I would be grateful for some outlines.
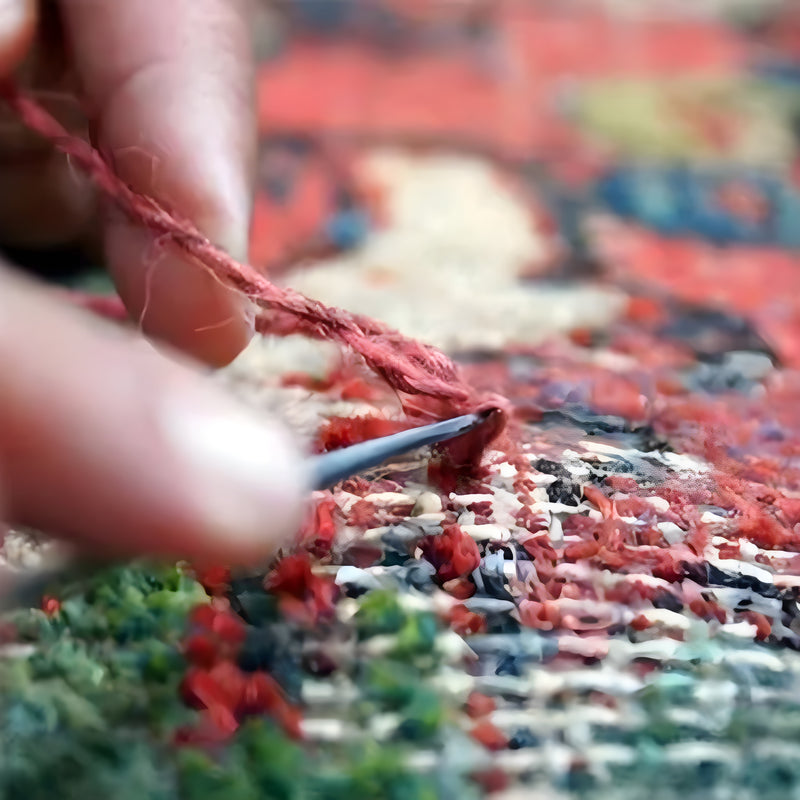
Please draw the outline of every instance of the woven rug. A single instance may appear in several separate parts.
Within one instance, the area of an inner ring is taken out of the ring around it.
[[[442,473],[436,452],[422,451],[316,494],[299,540],[258,573],[135,563],[53,586],[38,608],[7,614],[0,623],[0,798],[483,798],[800,798],[800,257],[800,16],[791,3],[701,2],[324,2],[302,0],[265,8],[258,29],[264,60],[258,77],[262,146],[250,259],[270,276],[321,300],[379,318],[452,354],[473,384],[507,396],[515,410],[510,442],[486,453],[483,475],[466,481]],[[318,452],[388,432],[402,423],[398,400],[358,362],[323,344],[295,338],[256,341],[218,380],[255,409],[280,415]],[[20,571],[33,570],[47,548],[34,533],[8,535],[1,557]]]

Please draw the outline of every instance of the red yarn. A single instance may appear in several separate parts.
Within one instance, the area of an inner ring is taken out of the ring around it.
[[[481,560],[480,552],[474,540],[457,525],[453,524],[444,526],[442,533],[437,535],[428,535],[421,540],[419,545],[424,556],[436,569],[437,579],[444,583],[467,575],[477,568]]]
[[[238,262],[210,241],[188,220],[168,211],[152,198],[135,192],[117,175],[101,153],[81,138],[73,136],[37,102],[9,83],[0,87],[0,95],[28,128],[53,143],[56,148],[69,157],[72,164],[86,172],[98,189],[110,199],[134,222],[150,230],[155,239],[172,244],[196,260],[222,283],[250,297],[260,308],[255,325],[260,332],[281,335],[301,333],[310,337],[332,341],[350,348],[362,356],[370,368],[383,377],[395,390],[414,395],[425,395],[447,401],[450,413],[470,410],[476,403],[475,397],[463,380],[456,365],[439,350],[406,337],[375,320],[322,304],[287,288],[277,287],[250,266]]]

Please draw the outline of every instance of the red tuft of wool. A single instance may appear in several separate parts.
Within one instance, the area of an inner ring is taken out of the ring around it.
[[[614,475],[606,477],[604,483],[611,489],[616,492],[629,493],[639,491],[639,486],[637,482],[634,478],[628,476]]]
[[[230,612],[217,613],[212,625],[211,631],[223,642],[233,645],[237,645],[242,643],[246,637],[246,625],[240,617]]]
[[[210,605],[197,606],[190,615],[190,622],[196,627],[213,635],[221,641],[231,644],[237,644],[244,640],[246,627],[242,619],[228,610],[219,610]]]
[[[232,661],[221,661],[209,669],[193,667],[188,670],[180,686],[181,695],[186,705],[203,711],[204,715],[199,729],[181,729],[176,735],[177,743],[212,744],[226,740],[237,730],[240,718],[256,714],[269,714],[281,725],[286,733],[294,738],[300,738],[300,713],[288,703],[280,687],[270,676],[262,672],[244,674]]]
[[[211,668],[208,672],[209,678],[214,681],[225,706],[234,712],[240,707],[244,694],[247,677],[234,662],[223,660]]]
[[[654,577],[663,579],[671,583],[677,583],[685,577],[686,573],[686,568],[683,560],[669,548],[662,550],[656,554],[651,568],[651,572]],[[696,558],[690,559],[687,557],[684,562],[696,561]]]
[[[353,418],[337,417],[332,417],[327,420],[318,434],[317,441],[319,451],[326,452],[342,448],[409,429],[412,424],[408,422],[388,419],[376,416],[362,416]]]
[[[474,719],[487,716],[496,709],[496,704],[494,699],[476,691],[472,691],[466,701],[465,708],[467,715]]]
[[[583,497],[598,508],[602,514],[604,518],[609,519],[617,517],[616,509],[614,501],[610,500],[601,490],[596,487],[587,484],[583,488]]]
[[[800,523],[800,499],[783,497],[779,497],[775,499],[775,504],[781,512],[781,516],[787,525],[793,527]]]
[[[457,525],[446,525],[441,534],[428,535],[420,541],[420,547],[424,556],[436,569],[437,578],[443,583],[466,576],[479,566],[481,557],[479,550],[474,540]]]
[[[190,613],[189,620],[192,625],[207,631],[212,631],[215,619],[219,612],[212,606],[208,604],[204,604],[195,607]]]
[[[211,670],[193,667],[187,671],[180,686],[180,690],[183,701],[190,707],[198,709],[210,709],[216,707],[221,707],[229,709],[235,708],[239,701],[239,684],[224,686],[220,681],[230,677],[230,668],[226,669],[226,674],[222,674],[218,671],[215,676]]]
[[[242,619],[227,609],[223,610],[214,608],[210,605],[196,607],[190,615],[190,624],[194,630],[184,643],[183,652],[187,661],[197,667],[210,668],[227,659],[235,659],[246,636],[246,626]]]
[[[508,738],[503,732],[487,719],[479,721],[470,732],[470,736],[486,748],[493,751],[497,751],[505,749],[508,745]]]
[[[49,595],[45,595],[41,601],[41,610],[48,616],[53,616],[59,613],[61,609],[61,603],[59,599]]]
[[[382,393],[376,385],[367,380],[363,368],[358,369],[356,364],[349,360],[345,360],[337,368],[331,371],[323,377],[314,376],[306,372],[297,372],[284,374],[281,378],[281,386],[294,386],[317,392],[325,392],[345,400],[355,400],[374,401],[379,399]]]
[[[208,594],[212,596],[219,596],[223,595],[228,591],[231,580],[231,573],[229,568],[220,566],[215,566],[196,571],[196,576],[197,580],[203,587]]]
[[[486,619],[481,615],[471,611],[462,603],[458,603],[451,608],[447,614],[447,621],[452,630],[462,636],[466,636],[475,634],[485,632],[487,627]]]
[[[443,583],[441,587],[454,598],[461,601],[468,599],[474,595],[477,588],[474,582],[468,577],[460,577]]]
[[[251,674],[246,678],[239,706],[239,711],[244,714],[258,714],[269,713],[284,705],[285,701],[281,688],[271,676],[264,672],[256,672]]]
[[[630,621],[629,626],[633,629],[637,631],[642,631],[647,629],[651,627],[652,623],[647,617],[642,614],[639,614]]]
[[[519,602],[518,610],[520,622],[527,627],[548,631],[562,627],[562,616],[557,604],[551,601],[540,602],[530,599],[524,599]]]
[[[725,610],[712,601],[696,598],[689,603],[690,610],[697,616],[708,621],[713,618],[721,623],[725,623],[727,616]]]
[[[491,516],[493,512],[492,505],[492,501],[487,500],[474,503],[468,505],[466,510],[473,512],[476,516],[476,525],[477,523],[477,518],[481,517],[488,520]]]
[[[547,529],[535,533],[519,534],[517,540],[518,542],[536,564],[537,570],[552,568],[557,556],[555,549],[550,541]],[[540,576],[544,581],[550,578],[540,572]]]
[[[515,525],[533,534],[548,530],[547,522],[543,516],[534,512],[529,506],[523,506],[516,515]]]
[[[322,558],[330,554],[337,531],[335,517],[339,512],[338,506],[331,495],[325,495],[317,501],[299,535],[299,546],[318,558]]]
[[[378,511],[375,504],[365,499],[360,499],[353,504],[347,516],[347,521],[348,525],[366,529],[376,526],[378,522]]]
[[[571,543],[566,546],[564,550],[564,559],[569,562],[573,562],[584,559],[590,558],[598,554],[601,548],[600,542],[593,540]]]
[[[219,660],[219,649],[217,644],[211,637],[200,634],[195,634],[187,639],[183,646],[184,655],[187,661],[197,667],[209,669]]]
[[[772,621],[765,615],[761,613],[752,611],[744,611],[741,616],[745,620],[756,627],[756,639],[762,641],[766,641],[772,633]]]
[[[667,318],[667,310],[664,302],[653,297],[637,296],[633,296],[628,299],[625,315],[628,320],[640,323],[660,324],[666,322]]]
[[[282,558],[264,580],[264,586],[267,591],[273,592],[279,597],[283,613],[301,622],[314,623],[333,614],[337,588],[331,579],[317,575],[312,572],[308,554],[300,553]]]
[[[304,599],[314,578],[309,559],[305,554],[296,554],[287,556],[278,561],[273,570],[266,577],[264,581],[265,589],[280,594],[285,594],[300,599]]]

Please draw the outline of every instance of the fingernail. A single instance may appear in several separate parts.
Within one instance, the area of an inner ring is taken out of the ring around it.
[[[185,470],[191,500],[201,520],[201,525],[215,541],[230,540],[233,549],[247,549],[255,555],[263,555],[290,539],[297,532],[308,491],[308,476],[304,459],[289,432],[277,423],[262,420],[233,404],[213,401],[201,407],[181,395],[167,401],[162,411],[163,432]]]

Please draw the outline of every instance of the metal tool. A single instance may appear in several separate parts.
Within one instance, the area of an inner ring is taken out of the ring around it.
[[[325,489],[364,470],[381,464],[391,458],[427,445],[439,443],[455,438],[472,430],[485,421],[493,412],[489,411],[470,414],[439,422],[414,428],[312,457],[312,488],[317,489]]]

